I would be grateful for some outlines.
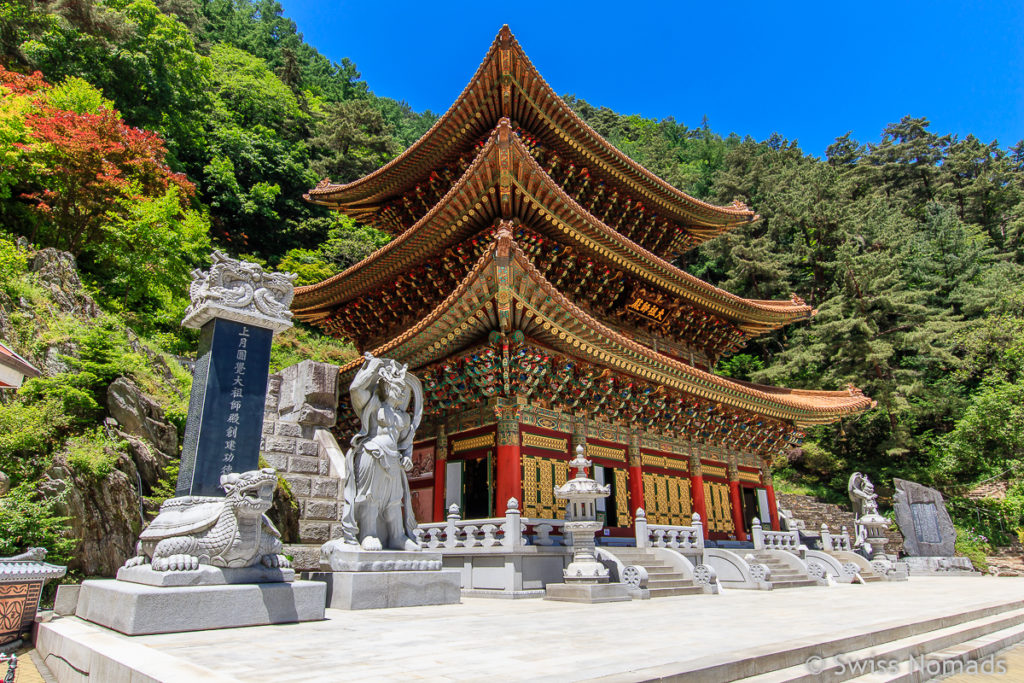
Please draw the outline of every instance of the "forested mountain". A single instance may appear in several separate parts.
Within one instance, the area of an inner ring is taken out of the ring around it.
[[[192,353],[196,338],[179,327],[190,268],[202,265],[212,247],[299,273],[301,285],[333,274],[386,242],[388,236],[302,201],[301,195],[325,176],[350,181],[380,166],[422,135],[437,117],[373,93],[350,60],[333,63],[305,42],[274,0],[12,0],[0,6],[0,331],[31,359],[41,362],[55,354],[73,359],[0,402],[0,464],[23,502],[0,508],[0,525],[10,535],[62,510],[33,493],[55,461],[102,475],[94,466],[120,444],[104,444],[89,457],[73,457],[107,414],[103,396],[114,376],[130,376],[174,404],[187,377],[152,378],[139,359],[150,353]],[[1009,495],[1001,501],[959,501],[957,511],[1002,538],[1024,523],[1024,492],[1019,469],[1024,447],[1024,146],[933,132],[924,118],[903,117],[865,144],[842,134],[819,160],[776,134],[761,142],[674,121],[625,116],[570,96],[567,101],[601,135],[662,178],[697,197],[723,204],[740,198],[763,217],[686,255],[680,267],[741,296],[758,299],[802,297],[819,311],[813,320],[764,337],[716,368],[729,376],[797,387],[838,389],[851,382],[879,401],[877,410],[813,432],[801,447],[776,462],[781,481],[828,498],[842,497],[849,472],[859,468],[884,485],[895,475],[916,479],[957,495],[986,479],[1009,482]],[[72,252],[102,311],[72,324],[76,312],[56,312],[29,269],[28,255],[47,246]],[[280,363],[302,354],[341,358],[352,351],[308,329],[286,335],[277,352]],[[149,352],[123,346],[140,334]],[[123,331],[101,344],[98,328]]]

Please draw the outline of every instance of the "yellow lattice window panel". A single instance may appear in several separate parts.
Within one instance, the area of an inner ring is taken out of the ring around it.
[[[643,473],[645,509],[649,523],[688,526],[691,522],[692,508],[690,492],[690,484],[688,479],[653,473]]]
[[[617,522],[621,526],[629,526],[633,523],[629,508],[628,475],[627,471],[622,469],[614,469],[615,477],[615,501]]]
[[[527,517],[553,519],[551,518],[564,519],[564,509],[554,496],[553,489],[565,483],[567,479],[568,467],[567,461],[526,455],[522,455],[523,481],[523,514]]]
[[[708,518],[705,522],[708,531],[730,534],[735,533],[732,517],[730,494],[728,484],[713,482],[704,482],[706,512]]]

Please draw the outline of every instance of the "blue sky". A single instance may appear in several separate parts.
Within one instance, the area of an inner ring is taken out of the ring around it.
[[[571,94],[622,113],[658,118],[669,116],[695,127],[706,114],[714,131],[764,138],[774,132],[799,141],[805,152],[820,155],[833,139],[849,130],[861,142],[877,140],[883,127],[907,114],[928,117],[935,133],[973,134],[1008,147],[1024,137],[1024,1],[998,2],[708,3],[601,2],[573,3],[550,1],[374,3],[342,1],[282,0],[285,15],[294,20],[307,41],[333,60],[350,57],[375,93],[407,101],[414,109],[443,113],[465,87],[501,25],[507,22],[536,67],[558,94]]]

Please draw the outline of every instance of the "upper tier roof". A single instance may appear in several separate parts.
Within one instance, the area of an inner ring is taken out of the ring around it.
[[[613,188],[675,224],[675,229],[687,233],[684,240],[667,240],[662,253],[669,255],[758,218],[755,213],[740,203],[720,207],[699,200],[676,189],[623,154],[579,118],[539,75],[509,30],[504,25],[470,83],[444,116],[410,148],[375,172],[345,185],[323,182],[305,196],[309,201],[340,210],[364,222],[379,223],[383,205],[428,178],[432,170],[464,153],[504,117],[512,119],[558,153],[603,178]]]
[[[397,277],[417,264],[436,262],[446,249],[462,243],[492,225],[495,219],[513,219],[571,245],[575,251],[626,274],[676,300],[684,301],[738,327],[747,339],[811,315],[811,307],[796,298],[779,301],[746,300],[707,283],[670,264],[601,222],[572,199],[545,173],[503,117],[468,168],[446,195],[415,225],[380,250],[341,273],[316,284],[296,288],[292,309],[300,320],[318,321],[345,303],[394,284]]]

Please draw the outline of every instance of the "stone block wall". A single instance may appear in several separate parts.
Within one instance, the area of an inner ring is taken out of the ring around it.
[[[340,535],[341,503],[341,482],[331,471],[330,462],[313,438],[317,429],[331,429],[337,418],[338,384],[338,366],[310,361],[304,361],[270,376],[266,400],[261,455],[288,483],[299,505],[299,543],[319,545]]]
[[[784,510],[789,510],[794,517],[805,522],[805,533],[818,534],[822,523],[827,524],[831,532],[839,534],[842,526],[846,526],[852,540],[855,536],[855,515],[850,509],[839,505],[825,503],[809,496],[793,494],[777,494],[779,507]],[[893,524],[887,532],[888,541],[886,547],[886,552],[895,553],[902,552],[903,536]]]

